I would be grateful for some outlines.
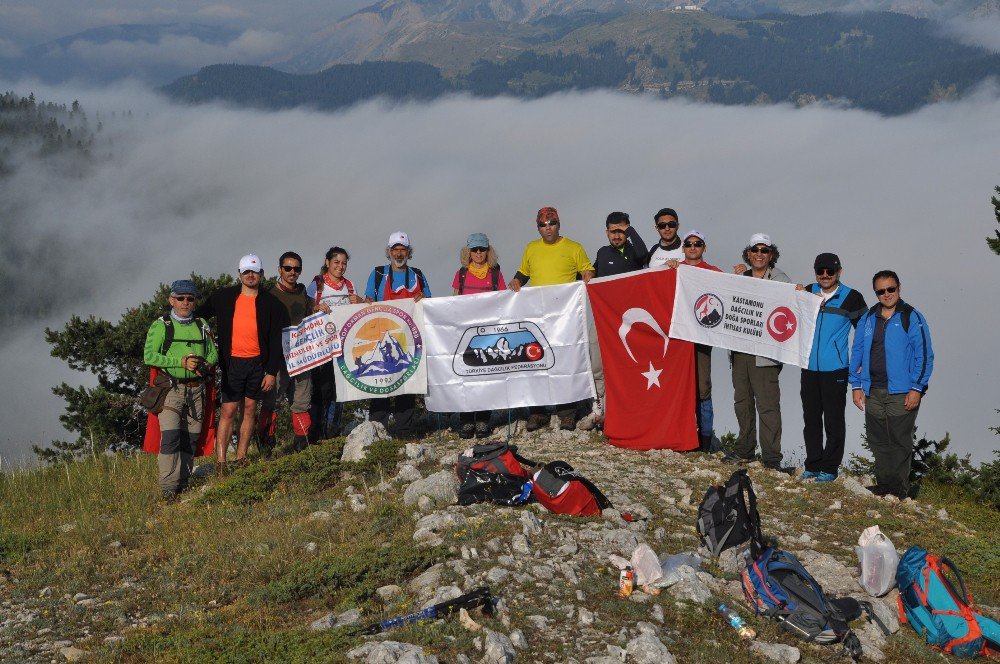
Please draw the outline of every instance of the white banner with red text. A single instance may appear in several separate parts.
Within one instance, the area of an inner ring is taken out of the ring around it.
[[[681,264],[678,270],[677,285],[670,327],[670,337],[765,357],[785,363],[808,368],[816,321],[822,298],[805,291],[799,291],[791,284],[711,271]]]

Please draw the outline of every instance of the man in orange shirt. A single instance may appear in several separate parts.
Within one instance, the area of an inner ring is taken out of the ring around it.
[[[282,329],[288,325],[288,312],[278,299],[269,293],[260,291],[263,275],[262,263],[256,255],[250,254],[241,258],[239,265],[240,284],[216,291],[195,313],[196,317],[207,319],[215,316],[218,333],[219,362],[222,372],[221,409],[216,441],[216,451],[220,472],[225,466],[227,453],[237,412],[242,405],[242,415],[235,463],[240,464],[244,461],[254,429],[254,416],[256,405],[262,394],[275,388],[276,377],[284,362],[281,341]]]

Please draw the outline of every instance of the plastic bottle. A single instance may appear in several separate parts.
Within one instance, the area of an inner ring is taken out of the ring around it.
[[[745,623],[741,616],[734,610],[722,603],[718,608],[723,615],[732,627],[736,629],[741,638],[751,640],[756,637],[755,631]]]
[[[620,572],[619,585],[619,589],[618,593],[620,597],[627,597],[631,595],[634,589],[635,579],[634,572],[631,566],[627,566]]]

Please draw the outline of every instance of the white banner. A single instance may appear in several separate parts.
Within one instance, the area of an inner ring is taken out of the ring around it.
[[[334,360],[337,400],[341,402],[386,397],[401,394],[424,394],[427,389],[427,372],[424,347],[422,303],[415,303],[411,298],[371,304],[335,306],[327,316],[335,325],[341,340],[342,352],[337,353]]]
[[[423,300],[428,373],[430,386],[426,400],[427,410],[437,412],[465,412],[570,403],[594,396],[585,315],[585,291],[582,281],[571,284],[524,288],[519,292],[503,291]]]
[[[329,361],[340,352],[340,340],[335,324],[326,318],[325,314],[318,312],[302,320],[299,325],[284,328],[282,334],[282,343],[288,374],[294,376]]]
[[[791,284],[716,272],[682,264],[678,269],[678,279],[670,330],[671,337],[766,357],[785,363],[808,367],[816,320],[822,298],[805,291],[799,291]]]

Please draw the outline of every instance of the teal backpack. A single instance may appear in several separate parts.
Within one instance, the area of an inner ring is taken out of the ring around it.
[[[910,625],[930,646],[960,658],[970,659],[980,656],[1000,659],[1000,624],[974,610],[974,602],[957,567],[947,558],[939,558],[916,546],[907,550],[897,566],[897,581],[899,589],[898,607],[901,622]],[[945,573],[950,572],[955,578],[954,582]]]

